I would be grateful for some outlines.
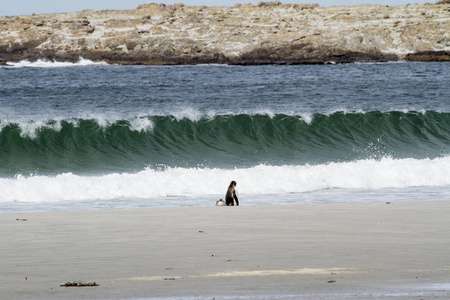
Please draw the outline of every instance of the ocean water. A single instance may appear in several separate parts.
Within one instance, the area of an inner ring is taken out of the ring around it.
[[[189,66],[119,66],[82,60],[77,64],[40,61],[34,63],[22,62],[0,68],[0,212],[188,206],[211,206],[224,195],[230,180],[236,180],[241,205],[334,202],[349,202],[450,200],[450,64],[405,62],[312,66],[258,66],[252,67],[211,65]]]

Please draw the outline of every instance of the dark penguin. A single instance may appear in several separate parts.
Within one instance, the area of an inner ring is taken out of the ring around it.
[[[228,206],[239,206],[239,203],[238,198],[236,194],[236,190],[235,188],[237,184],[235,181],[232,181],[229,186],[227,190],[225,198],[226,204]]]

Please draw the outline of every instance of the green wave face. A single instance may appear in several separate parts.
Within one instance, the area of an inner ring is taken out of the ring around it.
[[[450,143],[450,113],[430,112],[385,112],[373,111],[365,113],[352,113],[336,112],[329,115],[316,114],[308,118],[300,116],[279,114],[272,116],[260,114],[218,115],[213,117],[205,116],[195,120],[187,118],[178,119],[173,116],[146,116],[128,120],[104,121],[91,119],[53,120],[41,123],[31,121],[25,124],[13,123],[2,123],[0,135],[0,174],[9,175],[37,173],[42,174],[51,174],[63,172],[88,173],[117,172],[132,172],[150,167],[155,169],[169,166],[223,168],[249,167],[261,164],[282,165],[314,164],[391,156],[395,158],[432,158],[447,155]]]

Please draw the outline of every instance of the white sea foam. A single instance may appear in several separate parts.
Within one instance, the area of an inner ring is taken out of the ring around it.
[[[168,115],[168,114],[172,115],[178,120],[184,119],[185,118],[193,121],[197,121],[201,119],[204,115],[201,111],[195,108],[191,107],[187,107],[185,108],[177,109],[167,114],[162,114],[164,115]]]
[[[25,137],[35,138],[38,131],[44,128],[51,129],[55,131],[60,131],[62,127],[61,124],[61,119],[57,120],[48,121],[50,120],[25,121],[17,121],[11,122],[7,120],[0,120],[0,132],[7,126],[12,124],[17,124],[20,130],[20,136]]]
[[[29,60],[25,60],[18,62],[8,62],[8,65],[17,68],[29,67],[40,68],[51,68],[66,67],[83,66],[87,66],[96,65],[103,66],[108,65],[105,61],[100,62],[96,62],[80,57],[79,61],[75,63],[69,62],[65,62],[51,61],[43,59],[38,59],[37,61],[33,62],[27,61]]]
[[[313,114],[309,113],[301,113],[300,115],[302,120],[307,124],[310,125],[313,119]]]
[[[130,120],[130,130],[134,131],[143,132],[148,131],[152,131],[154,126],[154,124],[149,118],[145,117],[137,117]]]
[[[0,120],[0,133],[7,126],[11,124],[16,124],[19,128],[21,137],[28,137],[33,139],[37,137],[38,132],[43,129],[49,129],[58,132],[62,129],[62,121],[71,124],[75,127],[79,127],[81,118],[69,118],[67,119],[60,117],[49,120],[50,119],[31,120],[33,121],[21,120],[10,121],[6,120]],[[129,120],[129,126],[130,130],[139,132],[144,131],[152,131],[154,124],[149,117],[143,116],[145,117],[134,117]],[[97,115],[89,115],[91,116],[86,116],[82,119],[89,120],[95,120],[101,128],[105,129],[120,120],[122,119],[118,117],[108,117]]]
[[[36,138],[36,135],[38,131],[44,128],[52,129],[52,130],[56,131],[60,131],[62,127],[61,126],[61,121],[48,122],[42,121],[37,121],[33,122],[28,122],[20,124],[21,134],[22,137],[26,136],[32,138]]]
[[[255,111],[251,113],[247,113],[247,114],[254,115],[265,115],[271,117],[269,118],[273,118],[276,115],[272,110],[268,109],[259,109],[255,110]]]
[[[99,176],[81,176],[69,173],[52,176],[16,176],[16,178],[0,178],[0,203],[31,203],[90,201],[106,201],[118,199],[145,199],[149,201],[165,199],[189,197],[194,198],[210,196],[214,199],[223,196],[224,189],[231,180],[237,180],[240,195],[265,195],[269,194],[286,195],[294,193],[304,193],[327,190],[345,190],[349,189],[366,190],[376,190],[394,188],[399,189],[417,187],[450,187],[450,157],[431,159],[394,159],[386,157],[379,160],[362,160],[351,162],[333,163],[317,165],[277,166],[258,165],[252,168],[233,169],[181,168],[165,168],[161,170],[148,169],[135,173],[117,173]]]
[[[74,124],[74,126],[78,126],[78,120],[74,119],[55,118],[51,120],[45,120],[45,119],[29,121],[25,120],[17,120],[12,122],[7,120],[0,121],[0,132],[7,126],[11,124],[15,124],[19,127],[21,137],[28,137],[33,139],[37,137],[38,131],[44,129],[50,129],[54,131],[60,131],[62,128],[62,121]]]

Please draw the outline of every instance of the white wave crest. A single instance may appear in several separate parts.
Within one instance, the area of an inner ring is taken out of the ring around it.
[[[105,201],[117,199],[158,199],[172,197],[203,197],[207,196],[222,197],[227,186],[231,180],[237,180],[240,195],[262,195],[273,194],[284,195],[334,189],[342,189],[375,190],[393,188],[428,187],[441,187],[450,186],[450,157],[431,159],[394,159],[386,157],[380,160],[365,160],[317,165],[279,166],[260,165],[252,168],[234,169],[233,170],[200,168],[167,168],[163,170],[148,169],[135,173],[117,173],[99,176],[83,176],[67,173],[56,176],[37,176],[9,178],[0,179],[0,203],[17,202],[23,203],[30,202],[36,203],[84,201],[100,200]]]
[[[313,119],[313,115],[310,113],[301,113],[300,116],[303,121],[307,124],[310,125]]]
[[[75,127],[78,126],[78,120],[74,119],[57,118],[53,120],[45,120],[23,121],[19,121],[11,122],[7,120],[0,121],[0,132],[7,126],[12,124],[16,124],[19,128],[21,137],[36,138],[39,131],[45,129],[49,129],[58,132],[62,129],[62,120],[68,123],[72,123]]]
[[[60,131],[61,129],[61,124],[58,120],[58,122],[52,122],[50,123],[42,121],[38,121],[36,122],[29,122],[20,124],[21,134],[19,134],[23,137],[26,136],[32,138],[36,138],[36,133],[43,128],[48,128],[56,131]]]
[[[147,117],[135,117],[137,118],[133,118],[130,122],[130,130],[134,131],[143,132],[148,131],[152,131],[154,126],[154,123]]]
[[[105,61],[99,62],[95,62],[91,60],[80,57],[79,61],[75,63],[69,62],[65,62],[51,61],[44,59],[39,59],[35,62],[31,62],[27,60],[25,60],[18,62],[8,62],[8,66],[11,66],[17,68],[31,67],[36,68],[53,68],[81,66],[92,66],[90,65],[104,66],[108,65]]]
[[[45,129],[49,129],[58,132],[62,130],[62,121],[71,124],[76,128],[80,126],[80,121],[83,119],[73,118],[66,119],[62,118],[50,120],[17,121],[13,122],[6,120],[0,120],[0,133],[7,125],[16,124],[20,131],[20,136],[35,139],[39,131]],[[154,124],[148,117],[136,117],[129,120],[129,130],[140,132],[153,130]],[[121,120],[119,118],[108,118],[100,116],[91,116],[85,119],[88,120],[95,120],[100,127],[104,129]]]
[[[174,111],[170,113],[167,113],[172,115],[178,120],[185,119],[185,118],[190,120],[193,121],[198,121],[204,116],[205,116],[200,110],[190,107],[186,107],[188,108],[182,108]]]

